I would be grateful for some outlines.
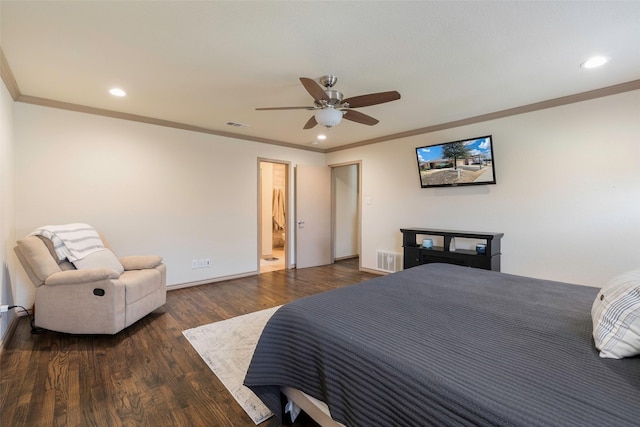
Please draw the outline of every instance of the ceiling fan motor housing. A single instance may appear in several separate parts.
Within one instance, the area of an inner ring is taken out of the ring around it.
[[[325,92],[329,98],[328,105],[335,106],[337,106],[341,104],[343,99],[343,94],[337,90],[329,89],[325,91]]]
[[[343,107],[342,102],[344,97],[342,93],[336,90],[328,89],[324,91],[329,99],[327,100],[317,100],[313,103],[320,108],[333,107],[337,108],[339,107]],[[349,105],[343,105],[348,106]]]

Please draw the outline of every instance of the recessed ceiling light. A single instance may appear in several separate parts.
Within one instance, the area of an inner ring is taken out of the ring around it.
[[[601,66],[608,62],[608,58],[607,58],[603,56],[594,56],[585,61],[581,64],[581,67],[587,69],[596,68]]]
[[[119,88],[113,88],[109,90],[109,93],[114,96],[121,97],[122,97],[126,96],[126,92],[123,90]]]
[[[320,140],[325,140],[327,138],[326,135],[322,134],[321,134],[316,137]]]
[[[313,145],[317,145],[320,143],[316,140],[315,140],[310,143]]]

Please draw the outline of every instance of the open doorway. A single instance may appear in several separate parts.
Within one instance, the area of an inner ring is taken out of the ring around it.
[[[361,221],[360,200],[360,162],[346,164],[332,165],[333,223],[333,250],[334,260],[339,260],[360,257],[360,227]]]
[[[258,209],[259,225],[259,272],[263,273],[286,269],[287,264],[287,226],[288,222],[287,213],[288,163],[266,160],[259,160],[258,164],[259,170],[259,187],[258,191],[259,197]]]

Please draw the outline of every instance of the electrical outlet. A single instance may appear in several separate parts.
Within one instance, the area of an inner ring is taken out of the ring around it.
[[[3,313],[8,311],[9,307],[9,305],[0,305],[0,313]]]
[[[205,266],[206,268],[210,268],[212,265],[211,260],[212,259],[209,258],[205,259]]]
[[[199,268],[198,264],[198,260],[196,259],[192,259],[191,262],[191,268],[194,269],[195,269]]]

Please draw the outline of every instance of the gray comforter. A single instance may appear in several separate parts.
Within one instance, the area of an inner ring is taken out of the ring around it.
[[[593,345],[590,308],[599,289],[443,264],[429,264],[292,302],[279,309],[269,321],[257,345],[245,382],[277,416],[281,416],[279,385],[297,388],[329,405],[333,418],[349,426],[453,426],[476,425],[523,426],[640,426],[640,357],[620,360],[601,359]]]

